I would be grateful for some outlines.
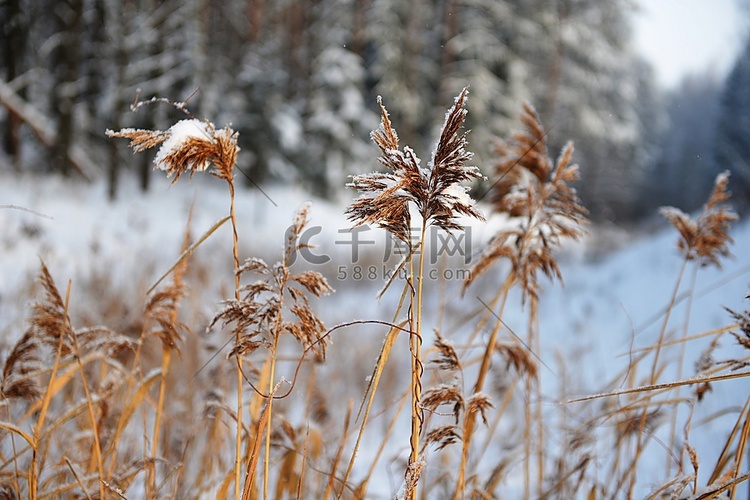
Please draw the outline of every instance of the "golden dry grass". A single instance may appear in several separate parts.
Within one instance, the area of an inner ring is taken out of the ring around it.
[[[284,240],[278,265],[253,257],[240,261],[234,197],[235,132],[200,120],[205,137],[188,137],[160,157],[171,179],[205,170],[228,184],[233,249],[218,257],[234,264],[231,289],[195,272],[194,250],[215,231],[217,224],[194,241],[188,223],[182,248],[174,248],[176,264],[145,296],[139,321],[124,328],[113,318],[113,327],[73,325],[70,281],[63,294],[44,263],[40,263],[40,298],[28,311],[28,327],[4,357],[0,390],[0,497],[23,498],[367,498],[378,469],[391,469],[398,493],[405,498],[501,498],[513,476],[522,480],[525,498],[632,498],[646,487],[638,483],[638,471],[647,453],[667,452],[662,484],[649,487],[651,498],[741,498],[748,479],[746,455],[750,426],[750,398],[738,394],[736,416],[713,462],[705,461],[691,444],[692,414],[677,425],[676,407],[703,405],[714,385],[750,375],[750,312],[728,310],[727,327],[691,336],[668,337],[669,321],[679,286],[668,302],[657,344],[632,351],[629,369],[592,395],[572,399],[566,384],[570,361],[557,362],[560,391],[552,410],[542,411],[541,379],[553,370],[539,359],[539,273],[562,281],[555,251],[564,240],[581,238],[586,214],[571,184],[578,176],[570,143],[555,162],[548,156],[545,130],[531,106],[524,106],[521,121],[527,130],[496,146],[497,158],[490,197],[492,209],[512,221],[484,249],[462,290],[471,291],[479,274],[497,293],[473,311],[459,311],[470,332],[436,331],[427,346],[423,315],[439,291],[423,286],[426,226],[460,232],[459,215],[483,219],[462,183],[482,178],[478,168],[466,165],[471,157],[462,127],[468,93],[464,88],[449,111],[428,168],[422,168],[413,150],[399,146],[398,137],[381,100],[381,126],[373,134],[385,172],[355,176],[350,185],[361,193],[346,211],[353,223],[378,225],[411,246],[402,266],[409,271],[391,321],[354,319],[327,329],[316,312],[316,300],[334,292],[322,274],[292,265],[308,220],[309,205],[300,208]],[[663,212],[677,228],[684,264],[719,265],[729,252],[729,224],[737,218],[728,206],[727,175],[721,174],[703,212],[694,220],[674,208]],[[327,356],[332,341],[353,342],[366,331],[380,331],[386,337],[379,354],[363,351],[347,361]],[[228,299],[216,297],[212,319],[190,314],[191,286],[233,291]],[[166,143],[171,131],[125,130],[109,134],[130,139],[135,152]],[[669,359],[662,352],[705,339],[709,342],[692,375],[682,375],[684,351]],[[518,335],[502,320],[506,306],[518,296],[528,315],[528,330]],[[336,390],[342,382],[357,387],[360,404]],[[733,357],[717,357],[718,339],[732,341]],[[678,379],[663,379],[668,362],[679,363]],[[358,388],[353,371],[372,372],[368,383]],[[411,213],[420,213],[419,229],[412,229]],[[389,460],[387,447],[403,451]],[[430,308],[445,314],[449,303]],[[410,436],[394,444],[392,436]],[[229,355],[217,349],[226,342]]]

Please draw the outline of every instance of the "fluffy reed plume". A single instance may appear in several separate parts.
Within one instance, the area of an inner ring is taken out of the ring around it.
[[[524,104],[521,119],[527,130],[514,134],[510,144],[498,140],[495,150],[499,158],[495,166],[495,179],[490,192],[490,197],[494,211],[509,216],[511,224],[493,237],[464,282],[464,290],[479,276],[485,273],[499,260],[506,259],[511,263],[509,274],[495,296],[489,303],[482,325],[493,315],[498,319],[487,343],[474,388],[475,393],[482,393],[502,323],[501,319],[510,289],[516,285],[521,287],[523,303],[530,302],[528,342],[524,349],[538,350],[534,324],[538,322],[537,307],[540,288],[538,275],[540,271],[552,280],[563,278],[553,253],[565,239],[578,240],[583,236],[587,210],[580,204],[575,189],[569,185],[579,178],[578,165],[572,164],[573,146],[571,141],[564,147],[556,162],[549,157],[547,151],[546,134],[537,114],[529,104]],[[524,372],[528,394],[526,398],[525,469],[525,495],[530,497],[531,411],[531,396],[532,382],[537,379],[538,372],[532,359],[519,347],[505,348],[500,351],[520,371]],[[464,421],[462,458],[453,498],[461,498],[465,495],[466,485],[465,469],[475,422],[474,416],[467,411]],[[539,495],[543,479],[543,454],[539,446],[537,460]],[[539,404],[535,416],[538,440],[542,440],[542,418]],[[537,397],[541,397],[539,384],[536,384]],[[493,312],[499,302],[499,312]]]
[[[126,128],[116,132],[107,129],[106,134],[110,137],[125,138],[130,139],[130,145],[136,153],[160,145],[154,161],[155,167],[165,171],[174,184],[186,171],[191,177],[197,171],[207,171],[212,175],[227,182],[230,200],[230,217],[232,225],[233,251],[233,260],[235,275],[234,291],[235,300],[240,300],[239,248],[235,202],[234,170],[239,149],[237,142],[238,134],[228,126],[218,130],[209,120],[199,120],[187,110],[185,102],[179,103],[153,97],[150,101],[138,102],[131,107],[134,111],[143,104],[158,102],[164,102],[187,114],[191,118],[179,121],[165,131]],[[237,370],[236,374],[237,388],[237,397],[234,490],[234,497],[239,499],[242,462],[242,417],[243,413],[242,392],[243,381],[242,356],[236,356]],[[235,331],[236,342],[239,343],[241,332]]]
[[[434,364],[439,371],[451,373],[460,373],[462,366],[457,352],[454,346],[442,336],[438,330],[434,330],[435,336],[434,344],[438,352],[437,358],[430,360],[430,364]]]
[[[721,267],[720,257],[726,257],[730,255],[728,247],[733,241],[729,236],[730,223],[738,220],[738,216],[726,204],[732,194],[726,190],[729,179],[729,172],[725,171],[716,177],[714,188],[697,220],[691,219],[689,215],[674,207],[664,207],[660,209],[661,214],[671,222],[680,234],[678,246],[687,261],[697,261],[703,267],[710,265]]]
[[[487,425],[487,420],[486,413],[490,408],[494,408],[494,405],[488,396],[482,393],[474,393],[467,401],[466,413],[470,415],[479,414],[481,417],[484,424]]]
[[[39,338],[42,343],[55,350],[60,349],[62,357],[68,355],[73,351],[73,333],[67,312],[67,308],[44,262],[40,262],[41,269],[38,282],[43,286],[44,300],[35,303],[32,307],[32,316],[28,321],[30,330]]]
[[[268,392],[263,396],[267,399],[265,411],[266,421],[270,422],[272,404],[277,386],[275,375],[277,352],[280,336],[290,334],[300,343],[305,353],[312,350],[320,361],[324,360],[328,341],[325,326],[311,308],[307,293],[319,298],[333,291],[324,277],[316,271],[292,272],[291,268],[294,256],[307,244],[300,242],[300,236],[308,222],[309,203],[299,210],[286,238],[283,261],[272,267],[259,259],[249,259],[236,271],[238,276],[255,275],[260,279],[239,288],[239,298],[224,301],[223,306],[213,319],[209,328],[220,322],[225,326],[233,323],[237,337],[229,356],[239,358],[247,357],[261,347],[267,348],[270,364],[268,379]],[[267,424],[263,494],[267,495],[269,472],[270,451],[272,439],[272,426]],[[253,466],[245,485],[245,492],[249,495],[255,472]],[[250,456],[250,465],[257,463],[258,456]],[[255,439],[259,443],[263,436],[258,432]],[[285,312],[289,312],[294,319],[285,318]],[[254,388],[254,384],[245,378]]]
[[[38,383],[37,374],[40,367],[39,362],[39,346],[36,334],[32,329],[28,329],[12,349],[5,361],[2,374],[3,378],[0,387],[0,392],[4,398],[19,398],[33,401],[41,396],[41,390]]]
[[[431,444],[435,444],[438,452],[449,446],[461,440],[460,431],[460,427],[456,425],[439,426],[429,431],[425,438],[425,446]]]
[[[736,312],[728,308],[724,308],[732,315],[743,335],[741,335],[735,332],[730,332],[736,339],[739,345],[746,349],[750,350],[750,310],[746,310],[742,312]]]
[[[165,171],[173,184],[184,174],[188,173],[190,177],[196,172],[208,171],[211,175],[229,181],[232,177],[238,151],[237,142],[237,134],[229,126],[219,130],[208,120],[200,120],[193,118],[180,120],[165,131],[126,128],[116,132],[111,130],[106,131],[107,136],[130,139],[130,147],[137,153],[161,145],[154,160],[155,167]]]
[[[714,352],[718,346],[719,342],[719,337],[716,337],[700,355],[695,364],[695,370],[697,374],[705,374],[717,364],[713,356]],[[712,385],[708,382],[704,382],[697,385],[694,392],[698,402],[702,401],[706,394],[712,390]]]
[[[424,417],[421,402],[423,364],[421,359],[423,272],[425,231],[428,226],[433,225],[447,231],[460,230],[461,226],[456,219],[462,215],[484,220],[468,194],[468,187],[460,184],[482,178],[478,168],[467,164],[474,154],[466,150],[467,142],[466,133],[461,130],[467,112],[465,106],[469,89],[464,88],[448,111],[435,150],[427,168],[420,167],[421,161],[409,146],[399,149],[398,135],[391,125],[388,113],[380,97],[381,125],[370,135],[382,153],[378,160],[387,170],[354,176],[352,182],[346,185],[359,191],[360,196],[352,202],[345,212],[354,225],[372,224],[385,229],[408,246],[410,251],[400,265],[409,262],[409,284],[416,292],[411,295],[411,309],[417,315],[410,317],[410,348],[412,355],[412,420],[410,446],[411,450],[406,476],[405,498],[416,498],[416,488],[424,465],[419,456],[419,443]],[[421,229],[414,245],[411,223],[411,204],[421,216]],[[418,266],[416,272],[411,261],[413,254],[421,247]],[[381,353],[381,363],[388,358]],[[361,428],[366,424],[366,415]]]
[[[87,467],[87,476],[77,481],[81,488],[99,489],[99,495],[103,495],[102,482],[105,478],[102,456],[111,435],[110,407],[108,401],[122,379],[115,374],[122,368],[116,360],[123,350],[134,348],[134,341],[103,327],[72,328],[68,311],[68,294],[64,300],[46,266],[42,261],[39,279],[44,297],[33,305],[26,332],[13,348],[3,367],[2,398],[20,398],[32,405],[33,411],[22,417],[18,425],[13,422],[2,423],[4,429],[23,437],[33,451],[26,473],[20,473],[19,459],[30,448],[14,450],[13,459],[4,463],[2,470],[10,463],[15,464],[14,494],[21,494],[21,485],[18,480],[24,477],[26,483],[25,496],[34,499],[48,492],[50,487],[46,478],[52,475],[66,456],[59,456],[55,451],[60,434],[54,431],[59,428],[62,432],[74,431],[76,437],[75,446],[90,453],[77,465]],[[90,369],[97,361],[102,369],[98,384],[89,385]],[[64,401],[65,414],[58,415],[53,401],[59,393]],[[82,386],[85,399],[82,404],[77,382]],[[113,375],[108,376],[106,367],[114,367]],[[24,421],[33,414],[33,421]],[[31,432],[20,430],[31,427]],[[76,401],[72,409],[70,401]],[[13,418],[9,410],[7,418]]]
[[[62,358],[70,357],[74,353],[75,345],[74,338],[85,352],[97,351],[113,357],[122,350],[133,347],[133,342],[127,337],[117,334],[102,326],[72,330],[65,304],[44,262],[40,262],[41,271],[38,280],[43,289],[43,299],[32,304],[32,314],[28,321],[28,328],[11,351],[3,366],[3,377],[0,393],[7,398],[19,398],[31,401],[38,398],[43,394],[39,384],[41,375],[48,367],[40,361],[59,350]]]
[[[430,389],[424,392],[422,400],[422,407],[428,411],[435,412],[441,405],[448,405],[452,407],[451,413],[458,423],[460,415],[465,405],[463,394],[460,388],[457,384],[445,384]]]
[[[735,371],[748,367],[750,363],[746,357],[723,359],[715,359],[714,353],[719,345],[720,337],[716,336],[701,354],[695,364],[696,375],[709,375],[717,369],[725,369]],[[734,326],[730,327],[729,334],[733,336],[741,348],[750,350],[750,311],[736,312],[729,308],[723,308],[731,315],[741,333],[734,331]],[[697,401],[702,401],[706,394],[714,389],[709,381],[697,384],[694,391]]]
[[[520,283],[525,297],[538,297],[539,287],[537,274],[539,270],[551,279],[563,280],[553,252],[566,239],[579,240],[583,235],[587,211],[580,203],[575,190],[570,185],[579,178],[579,167],[571,162],[574,149],[572,142],[568,142],[555,163],[547,154],[546,134],[535,111],[529,104],[524,103],[521,120],[528,130],[514,134],[511,144],[499,140],[494,150],[500,158],[495,166],[495,181],[489,195],[495,212],[506,214],[518,222],[513,227],[500,231],[491,241],[478,260],[464,286],[468,286],[472,281],[485,272],[499,259],[508,259],[511,264],[511,280]]]
[[[160,340],[164,349],[179,352],[184,338],[183,332],[189,327],[177,319],[177,312],[180,299],[185,296],[184,286],[181,281],[181,277],[175,274],[175,279],[171,285],[151,294],[147,302],[144,315],[155,324],[149,332]]]
[[[306,271],[295,273],[290,269],[294,256],[302,247],[299,237],[308,222],[309,204],[305,204],[299,211],[287,236],[283,261],[272,267],[260,259],[248,259],[237,271],[241,276],[257,275],[259,279],[241,287],[241,300],[227,300],[211,322],[210,328],[220,321],[222,325],[235,324],[242,333],[228,356],[244,356],[250,354],[260,347],[270,347],[278,342],[279,335],[290,334],[306,349],[311,350],[323,361],[328,340],[324,336],[326,329],[322,322],[313,311],[305,292],[319,298],[333,291],[325,278],[317,271]],[[283,316],[285,306],[295,319],[287,320]]]
[[[379,96],[378,101],[381,112],[381,123],[379,128],[371,133],[371,137],[381,151],[379,161],[388,171],[353,176],[348,186],[362,193],[344,212],[355,225],[372,224],[385,229],[406,243],[411,243],[411,222],[409,204],[413,203],[426,224],[433,224],[445,230],[458,230],[462,228],[455,219],[463,214],[484,221],[483,216],[476,209],[466,187],[460,184],[482,178],[478,167],[466,165],[474,155],[466,150],[467,142],[466,133],[461,133],[461,128],[467,112],[464,107],[468,96],[468,89],[464,88],[447,113],[435,151],[427,169],[419,166],[421,161],[409,146],[399,149],[398,135],[391,125],[388,113]]]
[[[434,445],[436,450],[439,451],[461,440],[461,429],[458,423],[466,405],[462,385],[463,379],[462,366],[457,352],[454,346],[440,334],[439,330],[434,330],[435,335],[434,346],[436,351],[434,357],[428,361],[427,367],[433,369],[439,379],[452,379],[447,383],[440,384],[425,391],[422,398],[422,407],[431,415],[446,416],[453,416],[453,424],[436,426],[427,432],[424,440],[423,451],[430,445]],[[450,413],[439,411],[440,407],[446,407]]]
[[[527,375],[536,380],[538,373],[538,368],[536,363],[528,349],[517,342],[496,342],[495,347],[496,351],[505,359],[508,366],[512,366],[519,375]]]

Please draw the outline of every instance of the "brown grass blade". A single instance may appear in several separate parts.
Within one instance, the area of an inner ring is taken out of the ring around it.
[[[18,435],[24,439],[28,443],[32,450],[36,450],[34,438],[19,427],[11,423],[7,422],[0,422],[0,428]]]
[[[355,418],[355,423],[365,411],[363,417],[356,439],[354,449],[351,455],[348,466],[343,479],[344,485],[349,480],[369,417],[380,380],[391,351],[401,330],[391,328],[388,333],[382,347],[377,361],[358,412]],[[407,323],[404,321],[397,326],[402,327]]]
[[[701,493],[692,496],[687,500],[705,500],[719,498],[720,494],[750,479],[750,472],[749,472],[718,485],[713,485],[704,489]]]
[[[717,481],[718,481],[721,476],[723,470],[730,458],[731,445],[740,428],[743,416],[748,411],[748,407],[750,407],[750,400],[748,400],[743,407],[735,423],[726,440],[722,450],[717,460],[711,475],[706,485],[711,485]]]
[[[740,476],[744,454],[745,453],[748,440],[748,436],[750,433],[750,411],[745,416],[745,420],[735,454],[735,463],[733,477],[736,478]],[[735,500],[736,488],[732,487],[730,493],[730,500]],[[750,399],[748,399],[748,403],[750,403]]]
[[[161,373],[158,369],[152,372],[141,381],[138,387],[127,401],[122,411],[121,415],[112,443],[114,445],[119,442],[122,433],[136,410],[142,403],[147,396],[155,380],[160,377]]]
[[[91,497],[83,484],[79,475],[68,458],[64,456],[64,460],[69,469],[73,474],[77,484],[79,485],[85,496],[89,500],[91,500]]]

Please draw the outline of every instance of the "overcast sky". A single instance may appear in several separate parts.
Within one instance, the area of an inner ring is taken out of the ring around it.
[[[675,87],[686,74],[711,71],[723,76],[731,67],[742,45],[746,23],[741,17],[747,13],[739,7],[739,0],[636,0],[638,7],[633,20],[636,49],[654,65],[658,81],[665,87]]]

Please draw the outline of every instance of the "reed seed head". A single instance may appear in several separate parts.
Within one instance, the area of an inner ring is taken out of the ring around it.
[[[499,158],[495,166],[495,180],[490,193],[490,198],[495,212],[508,215],[514,223],[510,228],[500,231],[490,242],[464,283],[464,288],[503,257],[511,262],[512,279],[521,283],[524,301],[528,295],[536,299],[539,293],[538,270],[549,278],[563,280],[553,252],[565,239],[579,240],[583,235],[587,211],[581,204],[575,189],[570,185],[579,178],[579,167],[572,163],[573,145],[570,141],[563,149],[556,162],[547,155],[546,134],[534,109],[528,104],[524,104],[521,119],[527,130],[514,134],[510,144],[499,141],[495,147]]]
[[[726,205],[732,194],[727,189],[729,178],[729,172],[725,171],[716,177],[714,187],[701,213],[695,221],[689,215],[674,207],[662,207],[659,212],[672,223],[679,233],[678,247],[687,260],[696,261],[703,267],[711,265],[721,268],[720,258],[731,256],[728,247],[733,241],[728,235],[731,223],[738,220],[738,215]]]
[[[467,143],[466,133],[460,131],[466,115],[465,104],[469,90],[465,87],[447,113],[440,136],[428,168],[420,167],[421,161],[409,146],[399,149],[398,136],[391,124],[388,113],[380,97],[381,126],[370,135],[381,152],[379,162],[388,170],[353,176],[348,186],[360,191],[360,195],[346,210],[347,217],[356,225],[372,224],[385,229],[404,242],[411,244],[411,222],[409,204],[413,203],[426,224],[433,224],[445,230],[461,229],[456,218],[462,215],[484,220],[462,183],[482,178],[478,168],[466,165],[474,154],[466,150]]]
[[[240,300],[225,300],[221,309],[214,317],[209,328],[220,322],[224,326],[232,324],[242,333],[231,351],[229,356],[250,354],[259,348],[271,345],[273,338],[284,333],[293,335],[305,349],[310,348],[321,362],[325,357],[325,350],[328,343],[325,326],[311,308],[307,294],[319,298],[334,291],[320,273],[313,271],[292,272],[290,267],[293,255],[306,246],[298,239],[308,221],[309,205],[305,204],[298,212],[285,241],[284,260],[273,267],[256,258],[249,259],[237,269],[238,276],[255,275],[260,279],[240,287]],[[284,311],[291,313],[294,319],[284,320]]]
[[[166,131],[126,128],[116,132],[111,130],[106,131],[106,136],[130,139],[130,147],[137,153],[161,144],[154,161],[155,168],[165,171],[174,184],[186,172],[191,177],[196,172],[206,171],[219,178],[231,181],[238,151],[237,140],[238,134],[229,127],[217,130],[211,121],[192,118],[178,121]]]

